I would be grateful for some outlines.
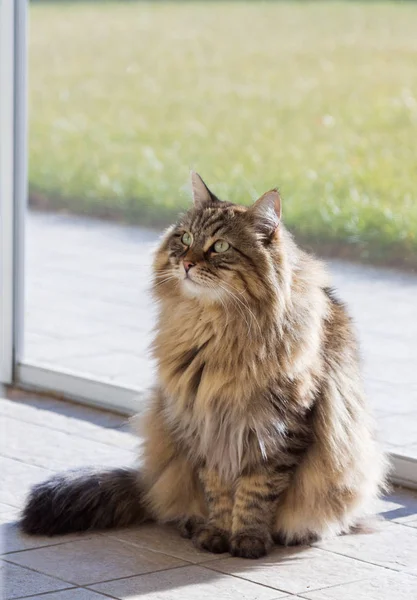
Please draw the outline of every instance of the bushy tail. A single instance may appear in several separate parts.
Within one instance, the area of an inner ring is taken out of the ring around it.
[[[134,469],[115,469],[99,472],[90,470],[72,471],[55,476],[43,483],[36,485],[32,490],[22,514],[21,527],[25,533],[49,536],[93,529],[103,529],[126,526],[146,520],[146,512],[142,503],[143,493],[139,472]]]

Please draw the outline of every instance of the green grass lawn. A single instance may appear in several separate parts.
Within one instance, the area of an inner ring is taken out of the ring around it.
[[[160,226],[170,221],[189,201],[187,186],[189,168],[195,168],[221,197],[246,203],[277,184],[284,198],[284,220],[299,238],[320,248],[377,262],[417,265],[417,3],[301,2],[120,2],[33,3],[30,12],[30,197],[34,205],[118,218],[131,222]]]

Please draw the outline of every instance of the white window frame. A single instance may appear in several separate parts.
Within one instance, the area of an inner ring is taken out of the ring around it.
[[[14,296],[13,283],[14,261],[14,142],[15,138],[14,123],[14,101],[15,43],[14,27],[15,23],[15,9],[14,2],[10,0],[3,0],[0,4],[0,383],[10,384],[13,379],[14,349]]]
[[[27,204],[27,109],[26,105],[27,91],[27,19],[28,5],[27,0],[0,0],[0,304],[0,384],[14,384],[23,388],[52,393],[83,403],[112,409],[125,414],[134,414],[144,406],[144,391],[117,386],[104,381],[89,379],[68,371],[47,369],[37,364],[22,363],[24,302],[24,229]],[[396,483],[417,489],[417,460],[391,453],[392,469],[391,479]]]

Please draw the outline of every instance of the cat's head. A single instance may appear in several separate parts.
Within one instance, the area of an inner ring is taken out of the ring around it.
[[[208,188],[199,175],[192,172],[193,207],[173,226],[167,232],[157,253],[154,265],[155,272],[154,287],[157,295],[164,295],[175,289],[185,296],[209,302],[223,302],[229,298],[237,302],[250,299],[261,299],[271,287],[275,269],[280,239],[281,202],[279,192],[275,189],[264,194],[249,208],[219,200]]]

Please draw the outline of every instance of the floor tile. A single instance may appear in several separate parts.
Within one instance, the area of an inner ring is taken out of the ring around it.
[[[21,404],[28,407],[50,412],[54,414],[68,417],[98,425],[105,428],[116,427],[122,424],[127,419],[124,416],[108,410],[92,407],[74,402],[57,398],[44,396],[40,394],[12,388],[7,391],[6,398],[15,403],[13,404]]]
[[[105,600],[109,598],[108,596],[104,596],[97,592],[91,590],[80,588],[71,588],[71,589],[45,594],[38,595],[29,597],[24,600],[30,600],[31,598],[34,600]]]
[[[93,589],[107,593],[119,599],[140,600],[213,600],[236,600],[273,600],[287,596],[270,588],[261,586],[251,582],[221,574],[198,566],[185,567],[139,577],[135,577],[93,586]]]
[[[7,504],[0,503],[0,522],[2,523],[12,519],[13,517],[14,519],[19,512],[17,508]]]
[[[93,534],[73,534],[65,536],[55,536],[51,537],[41,536],[31,536],[21,533],[18,522],[18,515],[16,515],[9,520],[1,517],[0,532],[0,554],[5,555],[4,558],[11,553],[18,552],[24,550],[48,546],[55,546],[59,544],[77,540],[82,536],[82,539],[91,538]]]
[[[51,470],[39,467],[16,460],[0,456],[0,471],[2,479],[2,486],[0,486],[0,501],[15,507],[21,507],[31,486],[44,480],[54,472]]]
[[[315,548],[303,547],[305,548],[279,548],[263,559],[249,561],[244,559],[232,558],[218,560],[204,564],[209,568],[224,572],[292,594],[296,594],[373,576],[378,576],[382,569],[356,560],[335,554],[325,552]]]
[[[347,556],[392,569],[417,575],[417,530],[399,524],[386,522],[379,532],[368,534],[360,534],[343,536],[317,544],[318,547]]]
[[[71,585],[54,578],[4,561],[0,561],[0,579],[3,583],[4,595],[4,600],[10,600],[24,596],[30,596],[36,594],[60,590],[71,587]]]
[[[181,560],[124,543],[108,537],[96,536],[94,538],[66,543],[51,547],[47,547],[10,554],[7,559],[20,565],[29,567],[44,573],[54,575],[64,580],[75,584],[84,585],[172,568],[184,564]]]
[[[197,549],[189,539],[183,539],[175,528],[171,527],[164,527],[151,524],[146,524],[139,527],[113,531],[106,535],[113,537],[125,542],[159,552],[165,553],[183,560],[194,563],[200,563],[216,557],[215,555]]]
[[[392,573],[386,573],[375,579],[362,580],[309,593],[303,594],[303,598],[314,600],[417,600],[417,581],[416,577],[402,573]]]
[[[122,425],[126,422],[126,419],[118,418],[113,420],[114,427],[104,427],[100,424],[92,422],[91,408],[89,414],[90,420],[88,421],[82,418],[80,414],[80,410],[75,410],[73,415],[68,415],[57,413],[55,411],[47,409],[21,402],[16,402],[12,400],[2,399],[0,402],[0,413],[2,420],[6,417],[17,420],[21,424],[25,423],[54,430],[60,432],[74,436],[100,442],[104,444],[135,451],[138,445],[138,439],[131,433],[127,433],[118,429]]]
[[[54,470],[64,470],[81,466],[99,465],[112,466],[123,466],[132,464],[136,459],[136,453],[131,451],[75,436],[42,426],[24,422],[8,417],[2,417],[2,423],[6,434],[1,445],[1,454],[39,467],[44,467]]]

